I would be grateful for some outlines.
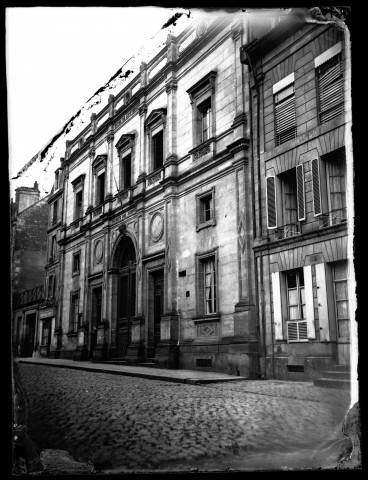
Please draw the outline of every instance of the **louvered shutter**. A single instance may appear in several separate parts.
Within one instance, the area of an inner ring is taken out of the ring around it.
[[[267,228],[277,228],[277,217],[276,202],[276,198],[275,177],[274,176],[266,178],[266,186],[267,208]]]
[[[280,272],[271,273],[272,288],[273,308],[274,319],[275,339],[278,340],[283,340],[283,333],[282,310],[281,298],[280,281]]]
[[[305,205],[304,184],[304,177],[303,164],[296,166],[297,191],[297,196],[298,216],[298,221],[305,220]]]
[[[319,164],[319,160],[317,159],[312,159],[311,164],[312,162],[312,177],[313,193],[314,215],[314,216],[318,216],[322,213],[321,206],[321,198],[320,185]]]
[[[315,330],[314,313],[313,287],[312,284],[312,266],[307,266],[303,268],[304,283],[306,308],[307,328],[307,338],[314,339],[316,338]]]
[[[276,127],[276,144],[279,145],[288,141],[296,137],[296,112],[294,88],[294,83],[275,95],[275,105]]]
[[[326,280],[325,263],[315,264],[316,276],[317,293],[318,301],[318,311],[320,334],[320,341],[330,341],[329,324],[329,312],[327,300],[327,291]]]
[[[337,55],[327,61],[318,68],[318,81],[319,93],[320,115],[320,122],[325,123],[339,115],[344,111],[344,92],[341,55]]]

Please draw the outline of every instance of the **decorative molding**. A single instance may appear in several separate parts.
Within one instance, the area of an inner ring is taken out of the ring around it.
[[[168,94],[173,90],[177,90],[177,84],[176,80],[172,80],[172,79],[167,83],[166,87],[166,91]]]
[[[244,31],[243,25],[241,23],[237,23],[237,24],[231,26],[231,35],[234,42],[239,39],[240,36]]]
[[[170,272],[171,270],[171,261],[170,257],[171,253],[171,239],[169,238],[167,239],[165,255],[167,271]]]
[[[161,179],[161,170],[153,175],[149,177],[148,176],[147,182],[148,180],[148,185],[151,185],[157,182]]]
[[[124,150],[128,148],[132,148],[134,143],[135,134],[133,133],[129,133],[131,134],[122,134],[115,146],[116,149],[119,150]]]
[[[164,230],[164,220],[163,216],[160,212],[156,212],[152,215],[150,223],[150,234],[152,241],[156,243],[157,242],[162,238]]]
[[[72,187],[73,185],[73,190],[74,190],[80,186],[84,187],[84,183],[86,175],[87,174],[81,174],[72,181],[71,180]]]
[[[102,240],[99,239],[98,241],[97,239],[94,245],[94,263],[97,264],[101,263],[101,262],[103,258],[103,244]]]
[[[246,234],[245,221],[244,214],[240,213],[240,220],[238,226],[238,238],[241,249],[242,254],[245,254],[246,242]]]
[[[201,157],[211,152],[211,148],[210,145],[207,145],[205,146],[199,150],[194,154],[194,160],[196,160]]]

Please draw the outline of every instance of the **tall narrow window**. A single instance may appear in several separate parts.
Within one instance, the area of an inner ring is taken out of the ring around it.
[[[73,254],[73,274],[79,274],[80,270],[80,252]]]
[[[211,137],[211,99],[209,99],[202,104],[198,106],[198,110],[199,140],[200,143],[204,142]]]
[[[97,175],[96,184],[96,205],[98,205],[102,204],[105,198],[105,173],[103,170],[103,172]]]
[[[275,94],[275,108],[276,130],[276,144],[277,146],[290,140],[296,137],[297,133],[296,118],[295,95],[294,88],[294,83]]]
[[[286,272],[287,302],[287,319],[288,341],[306,341],[308,338],[306,315],[306,310],[305,291],[303,269],[299,268],[300,269],[293,270]]]
[[[204,279],[204,288],[205,310],[205,314],[217,313],[216,293],[216,275],[215,258],[211,257],[203,261]]]
[[[339,155],[327,163],[328,188],[329,196],[329,206],[331,221],[332,224],[341,223],[346,217],[346,167],[344,155]]]
[[[75,193],[75,220],[76,220],[83,217],[83,189],[80,190]]]
[[[70,320],[69,324],[70,328],[70,332],[75,332],[78,330],[79,316],[79,295],[78,293],[75,293],[71,294],[70,315]]]
[[[339,338],[349,339],[350,335],[349,326],[349,309],[348,286],[348,270],[346,260],[341,262],[332,263],[333,279],[334,291],[335,307],[338,335]]]
[[[131,186],[131,154],[127,154],[122,160],[122,172],[123,176],[122,183],[123,188],[127,188]]]
[[[52,210],[52,222],[53,224],[57,222],[58,220],[58,202],[57,200],[53,203]]]
[[[48,279],[47,288],[47,298],[50,299],[55,296],[55,275],[49,275],[47,281]]]
[[[344,111],[344,93],[343,78],[341,52],[317,67],[318,90],[319,98],[319,109],[320,123],[322,124],[327,122],[339,115]]]
[[[56,235],[54,235],[51,237],[50,252],[50,260],[54,260],[54,259],[56,255]]]
[[[163,129],[156,134],[152,136],[152,140],[153,158],[154,169],[157,169],[163,166]]]

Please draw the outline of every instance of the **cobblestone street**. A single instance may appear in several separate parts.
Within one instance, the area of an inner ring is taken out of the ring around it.
[[[123,471],[149,471],[159,469],[186,471],[195,468],[208,470],[225,469],[270,469],[294,466],[298,468],[324,465],[338,458],[339,450],[346,448],[341,432],[341,424],[349,404],[349,392],[315,387],[312,383],[271,381],[244,381],[203,385],[191,385],[38,365],[19,364],[22,387],[27,398],[29,434],[40,450],[47,448],[67,450],[75,459],[92,462],[97,470],[114,472]]]

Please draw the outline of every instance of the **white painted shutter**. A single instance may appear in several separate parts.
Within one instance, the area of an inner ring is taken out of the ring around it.
[[[276,340],[283,340],[283,333],[282,310],[281,300],[280,279],[280,272],[275,272],[271,274],[272,287],[273,297],[273,311],[274,315],[275,337]]]
[[[312,175],[313,193],[314,215],[314,216],[318,216],[322,213],[321,206],[320,180],[319,169],[319,160],[317,159],[312,159],[311,163],[312,167]]]
[[[297,198],[298,216],[298,220],[301,221],[301,220],[305,220],[305,205],[304,182],[304,177],[303,164],[296,166],[297,193]]]
[[[317,295],[318,299],[318,310],[320,333],[320,341],[326,341],[324,340],[330,341],[328,310],[327,295],[326,282],[325,263],[315,264],[316,272]]]
[[[277,224],[276,196],[275,179],[274,175],[266,178],[266,187],[267,209],[267,228],[276,228]]]
[[[315,339],[316,337],[314,315],[313,288],[312,285],[312,266],[307,266],[303,268],[304,279],[305,297],[306,307],[307,329],[307,335],[309,339]]]

